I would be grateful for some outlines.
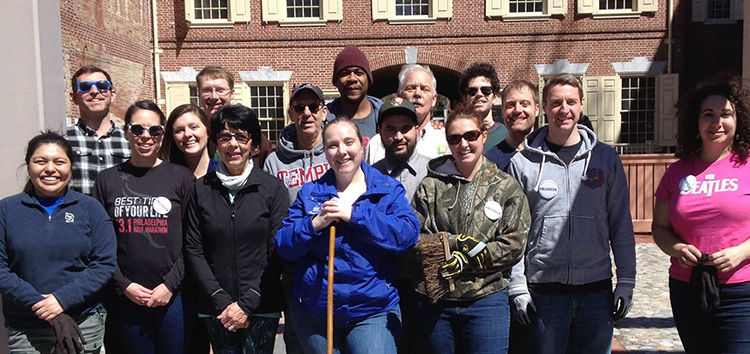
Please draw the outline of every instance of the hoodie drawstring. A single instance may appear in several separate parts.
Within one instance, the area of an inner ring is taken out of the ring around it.
[[[582,175],[581,179],[584,181],[588,179],[587,172],[592,153],[590,149],[587,154],[586,160]]]
[[[454,202],[448,209],[448,210],[452,210],[454,208],[457,203],[460,191],[460,187],[462,183],[459,180],[458,185],[458,186],[456,194],[454,198]]]
[[[534,192],[538,192],[541,181],[545,163],[546,161],[546,155],[542,154],[542,159],[537,181],[534,188]]]

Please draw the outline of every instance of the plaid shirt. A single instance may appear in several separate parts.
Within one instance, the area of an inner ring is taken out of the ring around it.
[[[114,122],[108,132],[102,136],[97,136],[96,132],[87,126],[79,119],[75,125],[67,126],[66,138],[71,144],[77,159],[73,165],[73,172],[70,185],[76,191],[89,195],[93,192],[93,187],[99,172],[123,162],[130,158],[131,153],[128,142],[125,138],[124,130]]]

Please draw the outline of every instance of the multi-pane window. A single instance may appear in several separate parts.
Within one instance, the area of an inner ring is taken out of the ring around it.
[[[509,13],[520,13],[539,12],[543,11],[543,0],[509,0]]]
[[[197,106],[200,106],[199,95],[198,89],[197,86],[191,85],[189,88],[189,93],[190,103]]]
[[[396,15],[399,16],[424,15],[429,15],[429,0],[395,0],[396,11]]]
[[[193,0],[194,2],[195,19],[209,20],[214,19],[228,19],[228,7],[227,0]]]
[[[655,103],[656,89],[655,85],[656,79],[655,77],[622,78],[621,111],[621,126],[620,143],[627,143],[636,144],[654,140],[655,120]]]
[[[287,18],[320,18],[320,0],[286,0]]]
[[[708,5],[707,12],[707,19],[731,19],[731,0],[708,0],[707,5]]]
[[[599,0],[599,10],[633,10],[633,0]]]
[[[257,113],[262,131],[272,143],[276,143],[285,124],[283,97],[283,86],[250,86],[250,90],[251,108]]]

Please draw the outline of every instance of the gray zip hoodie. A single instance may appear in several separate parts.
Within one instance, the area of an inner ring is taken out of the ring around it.
[[[298,192],[305,183],[318,179],[321,176],[329,169],[329,165],[325,157],[322,139],[312,150],[303,150],[297,149],[296,129],[294,124],[290,124],[283,129],[279,139],[277,149],[266,160],[263,167],[264,171],[280,179],[288,189],[290,203],[294,202]]]
[[[580,285],[612,278],[610,248],[614,254],[618,285],[634,287],[636,270],[634,236],[630,211],[628,185],[620,158],[614,149],[605,144],[599,144],[596,135],[582,124],[577,126],[583,143],[570,165],[566,165],[555,153],[551,152],[545,141],[548,131],[547,126],[535,131],[527,137],[524,150],[512,157],[508,172],[518,180],[528,198],[532,219],[532,224],[524,260],[512,269],[510,295],[528,293],[527,283],[558,283],[574,285]]]

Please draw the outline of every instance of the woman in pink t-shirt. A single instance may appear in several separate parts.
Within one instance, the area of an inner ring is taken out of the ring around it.
[[[671,256],[670,279],[670,295],[674,319],[683,344],[687,353],[750,353],[750,212],[750,166],[747,162],[750,145],[750,94],[743,88],[740,79],[703,86],[683,98],[678,105],[678,143],[676,156],[681,159],[670,166],[663,177],[657,190],[652,229],[655,242],[666,253]],[[692,271],[701,263],[708,275],[715,268],[717,276],[719,301],[718,306],[702,312],[700,304],[702,294],[712,293],[691,282]]]

